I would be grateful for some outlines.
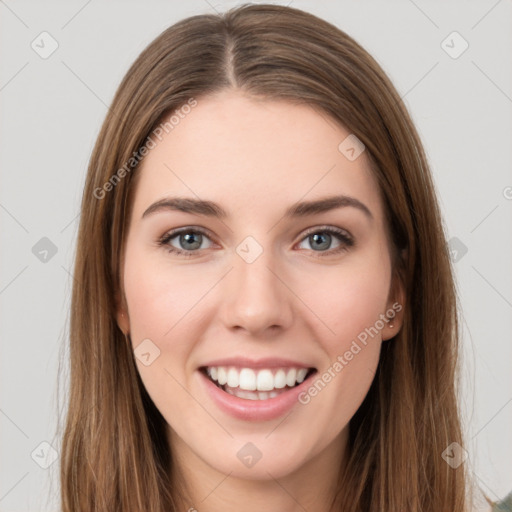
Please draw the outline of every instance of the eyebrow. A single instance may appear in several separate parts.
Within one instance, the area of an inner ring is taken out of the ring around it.
[[[223,219],[228,218],[228,213],[218,204],[212,201],[189,198],[177,197],[168,197],[160,200],[154,203],[146,209],[141,218],[145,218],[154,213],[171,210]],[[344,195],[337,195],[323,198],[316,200],[300,202],[293,205],[286,210],[283,218],[303,217],[323,213],[335,209],[345,207],[352,207],[357,209],[364,213],[369,220],[373,220],[373,215],[367,206],[356,198]]]

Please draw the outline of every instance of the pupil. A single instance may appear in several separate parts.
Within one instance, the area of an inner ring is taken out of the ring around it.
[[[201,234],[191,233],[187,233],[185,234],[180,236],[180,242],[182,245],[190,244],[194,245],[193,247],[189,246],[186,250],[192,249],[196,249],[200,247],[201,243],[201,239],[202,235]],[[194,239],[197,237],[199,240]]]
[[[316,248],[324,249],[328,249],[329,248],[331,235],[330,235],[326,233],[321,233],[323,234],[315,234],[310,236],[310,239],[312,239],[315,243],[313,243],[312,244],[313,248],[315,248],[315,244],[316,243],[319,242],[319,243],[320,244],[316,245]]]

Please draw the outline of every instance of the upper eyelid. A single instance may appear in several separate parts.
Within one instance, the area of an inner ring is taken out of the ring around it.
[[[214,238],[211,233],[208,229],[197,226],[185,226],[167,231],[162,235],[161,239],[173,238],[177,236],[182,233],[193,232],[199,232],[200,234],[204,234],[213,238]]]
[[[351,233],[347,230],[346,229],[333,226],[325,225],[319,225],[321,226],[316,226],[311,228],[307,228],[304,232],[303,230],[304,236],[307,236],[313,233],[325,231],[334,233],[335,234],[341,234],[338,232],[343,232],[346,236],[352,239],[353,239],[353,237]]]

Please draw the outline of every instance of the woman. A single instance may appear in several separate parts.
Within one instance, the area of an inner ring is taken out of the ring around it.
[[[472,510],[471,491],[457,402],[457,359],[459,338],[455,287],[435,190],[419,137],[397,92],[375,60],[349,36],[330,24],[298,9],[267,5],[248,5],[223,14],[189,17],[166,30],[139,56],[120,85],[94,148],[84,191],[76,260],[71,322],[71,390],[61,463],[62,505],[64,511],[265,510],[460,512]]]

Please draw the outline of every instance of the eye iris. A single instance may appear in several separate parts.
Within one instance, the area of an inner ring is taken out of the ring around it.
[[[315,250],[315,248],[324,249],[328,249],[330,245],[331,239],[331,235],[327,233],[319,233],[321,234],[315,233],[317,234],[310,235],[310,242],[314,242],[316,243],[311,243],[311,245]],[[319,241],[319,245],[314,245]]]
[[[180,235],[180,245],[185,246],[183,247],[187,250],[194,249],[198,249],[201,245],[202,239],[202,235],[199,233],[186,233]],[[190,247],[186,247],[186,244],[190,244],[194,245],[193,247],[189,246]]]

